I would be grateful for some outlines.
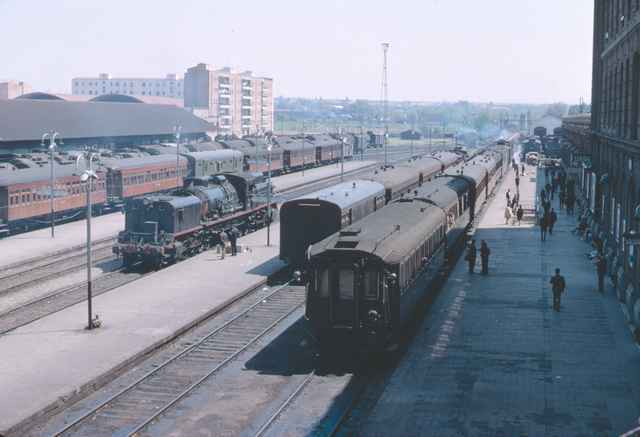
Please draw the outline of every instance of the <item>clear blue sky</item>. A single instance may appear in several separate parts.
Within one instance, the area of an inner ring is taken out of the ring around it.
[[[277,96],[380,98],[382,57],[380,42],[389,41],[389,97],[393,100],[461,100],[507,102],[577,102],[580,97],[590,98],[593,0],[251,0],[234,1],[200,0],[165,1],[161,0],[0,0],[0,51],[5,62],[0,66],[0,77],[29,81],[37,91],[70,92],[70,78],[108,72],[115,76],[162,76],[170,72],[180,72],[201,61],[218,66],[230,65],[275,78]]]

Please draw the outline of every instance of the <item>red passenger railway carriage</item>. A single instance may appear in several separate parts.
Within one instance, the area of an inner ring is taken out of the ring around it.
[[[51,200],[50,175],[48,166],[11,172],[3,172],[0,176],[0,202],[3,206],[0,210],[0,220],[5,223],[11,223],[12,227],[19,228],[50,220]],[[82,171],[71,166],[57,166],[54,188],[54,208],[57,220],[63,220],[71,218],[86,208],[86,191],[85,184],[80,181],[80,175]],[[93,186],[92,205],[101,205],[105,203],[107,198],[106,183],[104,172],[98,171],[98,180]]]
[[[176,155],[158,155],[154,156],[116,160],[106,160],[104,165],[108,168],[107,181],[107,186],[109,194],[109,201],[115,203],[122,203],[128,198],[156,192],[168,191],[183,186],[183,176],[187,175],[188,168],[187,161],[184,157],[180,156],[180,178],[176,177]]]

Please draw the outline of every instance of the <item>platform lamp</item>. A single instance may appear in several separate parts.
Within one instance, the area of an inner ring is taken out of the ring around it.
[[[272,189],[271,172],[271,162],[272,160],[271,153],[273,146],[272,139],[271,135],[265,135],[265,141],[267,145],[268,159],[268,171],[267,204],[267,247],[271,246],[270,245],[270,235],[271,213],[271,193]]]
[[[346,142],[346,136],[342,135],[340,136],[341,148],[341,170],[340,181],[343,182],[344,176],[344,155],[345,151],[344,150]]]
[[[42,134],[41,146],[46,147],[46,142],[48,139],[49,143],[48,148],[50,156],[49,155],[50,161],[50,217],[51,237],[55,238],[55,209],[54,204],[55,194],[54,185],[55,181],[54,160],[54,152],[57,146],[56,143],[56,139],[61,135],[57,132],[53,130]],[[63,144],[61,140],[59,144]]]
[[[86,183],[87,201],[87,211],[86,209],[87,225],[86,249],[87,255],[87,291],[88,313],[88,323],[86,329],[90,330],[99,327],[100,323],[97,316],[93,319],[92,308],[92,258],[91,249],[92,243],[91,234],[92,200],[93,181],[98,180],[98,176],[93,169],[93,163],[94,159],[98,158],[99,154],[87,150],[78,156],[76,162],[76,168],[79,168],[80,160],[85,159],[85,170],[81,176],[81,181]]]
[[[173,128],[174,135],[176,140],[176,188],[179,189],[181,188],[180,179],[179,155],[180,141],[182,126],[180,125],[175,125]]]

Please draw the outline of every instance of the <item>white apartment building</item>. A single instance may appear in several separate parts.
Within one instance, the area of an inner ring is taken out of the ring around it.
[[[228,68],[214,69],[209,65],[202,63],[188,69],[185,75],[184,98],[184,106],[189,109],[196,115],[208,121],[217,125],[219,133],[240,135],[253,134],[260,131],[272,131],[274,118],[273,79],[264,77],[256,77],[250,71],[236,72]]]
[[[144,96],[171,97],[172,98],[183,99],[184,91],[184,86],[183,79],[179,76],[175,74],[169,74],[164,78],[114,78],[105,72],[96,77],[81,77],[72,79],[72,95],[91,95],[118,94]]]

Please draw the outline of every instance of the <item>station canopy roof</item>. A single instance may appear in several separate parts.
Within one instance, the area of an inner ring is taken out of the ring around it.
[[[73,102],[61,100],[47,100],[15,99],[13,100],[0,100],[0,144],[10,142],[33,141],[40,142],[43,133],[53,130],[59,132],[61,139],[74,139],[135,136],[173,135],[173,127],[179,124],[182,128],[182,134],[196,134],[214,130],[214,126],[183,109],[171,105],[119,103],[113,102]]]

